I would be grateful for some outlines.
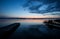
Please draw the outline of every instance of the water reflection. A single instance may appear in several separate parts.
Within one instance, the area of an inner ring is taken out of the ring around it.
[[[28,24],[26,23],[33,24],[39,24],[44,22],[46,20],[42,19],[44,20],[40,19],[0,19],[0,26],[3,26],[14,23],[19,23],[17,22],[24,24]]]
[[[24,19],[26,20],[22,19],[11,19],[7,20],[9,19],[5,20],[7,21],[1,22],[5,24],[8,23],[6,24],[17,22],[21,23],[21,26],[16,30],[17,31],[13,33],[9,39],[51,39],[49,38],[53,39],[57,38],[56,39],[60,38],[60,30],[58,29],[51,29],[47,27],[49,26],[45,25],[46,24],[42,22],[46,21],[50,19]]]
[[[0,22],[43,22],[45,20],[43,19],[3,19],[1,20],[0,18]]]

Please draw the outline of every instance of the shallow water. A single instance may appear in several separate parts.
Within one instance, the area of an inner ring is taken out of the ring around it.
[[[43,22],[47,20],[51,20],[49,19],[0,19],[0,27],[3,27],[10,24],[15,23],[20,23],[21,24],[15,32],[11,35],[10,39],[16,38],[15,39],[23,37],[27,36],[26,37],[28,36],[27,33],[32,36],[38,37],[36,36],[40,37],[38,36],[43,36],[43,38],[45,34],[48,35],[53,35],[51,36],[58,35],[60,31],[60,30],[56,29],[52,29],[52,30],[46,26]],[[53,18],[52,20],[54,20]]]

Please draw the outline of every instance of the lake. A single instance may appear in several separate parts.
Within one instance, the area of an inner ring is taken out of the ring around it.
[[[60,30],[56,29],[51,29],[47,27],[44,23],[44,21],[50,20],[52,19],[0,19],[0,27],[3,27],[10,24],[15,23],[20,23],[21,24],[18,28],[9,38],[10,39],[21,39],[22,38],[23,39],[31,36],[31,39],[33,36],[33,38],[37,37],[35,38],[41,38],[39,37],[44,38],[42,37],[46,38],[47,36],[52,37],[57,37],[57,39],[60,35]],[[53,18],[52,20],[54,20]]]

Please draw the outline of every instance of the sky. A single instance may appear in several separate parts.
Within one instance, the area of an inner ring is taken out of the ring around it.
[[[35,1],[33,1],[29,0],[32,2],[28,2],[28,0],[0,0],[0,17],[20,17],[33,18],[39,18],[52,17],[59,17],[60,13],[60,7],[55,8],[57,3],[59,2],[54,1],[56,2],[50,2],[52,3],[48,2],[49,3],[45,2],[44,1],[44,0],[39,2]],[[39,8],[36,8],[36,6],[39,6]],[[51,9],[52,8],[54,9]]]

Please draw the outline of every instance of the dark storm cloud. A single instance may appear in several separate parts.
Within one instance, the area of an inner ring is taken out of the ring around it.
[[[29,7],[27,8],[31,11],[29,12],[36,13],[42,13],[53,12],[60,11],[60,0],[26,0],[26,4],[24,4],[24,7]]]

